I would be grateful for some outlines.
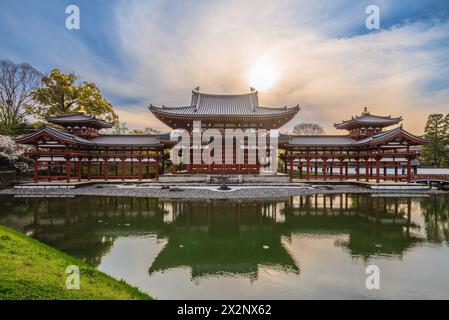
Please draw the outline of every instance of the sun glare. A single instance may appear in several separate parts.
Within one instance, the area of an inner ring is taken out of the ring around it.
[[[275,69],[272,65],[268,64],[259,64],[255,66],[250,70],[249,78],[250,86],[255,88],[260,91],[266,90],[273,86],[277,79],[277,74]]]

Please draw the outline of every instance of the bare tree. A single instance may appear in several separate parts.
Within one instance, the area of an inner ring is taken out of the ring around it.
[[[5,60],[0,60],[0,125],[3,133],[14,135],[20,127],[25,121],[25,117],[29,114],[29,110],[36,104],[31,97],[32,92],[39,87],[42,75],[29,64],[24,63],[20,64],[14,64],[13,62]]]
[[[123,122],[115,121],[113,127],[105,131],[109,134],[118,135],[124,135],[129,133],[129,129],[126,122]]]
[[[156,135],[161,133],[160,130],[148,127],[143,128],[145,129],[136,129],[132,130],[131,134],[142,135]]]
[[[318,124],[312,123],[301,123],[296,125],[295,125],[293,129],[293,133],[297,135],[321,135],[325,134],[325,132],[323,128]]]

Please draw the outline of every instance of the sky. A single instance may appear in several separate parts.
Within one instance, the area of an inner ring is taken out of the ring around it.
[[[315,122],[323,126],[328,134],[344,133],[333,129],[333,124],[357,114],[366,106],[372,114],[402,116],[405,129],[422,134],[428,113],[449,113],[449,0],[392,0],[370,1],[336,0],[331,1],[275,0],[178,0],[0,0],[0,59],[29,63],[42,72],[48,72],[53,68],[77,74],[81,80],[95,82],[117,111],[121,120],[131,128],[148,127],[168,131],[146,108],[150,105],[181,106],[190,104],[191,90],[198,85],[204,93],[248,93],[254,70],[267,70],[271,86],[259,90],[259,104],[267,106],[293,106],[299,104],[302,108],[296,117],[283,128],[287,132],[298,122]],[[380,8],[380,30],[370,30],[365,27],[366,9],[371,4]],[[66,29],[66,8],[70,4],[80,8],[80,30]]]

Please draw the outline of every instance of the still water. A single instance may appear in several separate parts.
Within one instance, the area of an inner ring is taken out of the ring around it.
[[[159,299],[253,299],[292,299],[311,298],[315,299],[420,298],[449,298],[449,195],[398,198],[369,195],[338,194],[303,196],[261,201],[253,200],[202,201],[194,200],[167,200],[147,198],[111,197],[28,198],[0,197],[0,224],[17,229],[47,244],[94,265],[117,279],[122,279]],[[380,290],[368,290],[365,285],[367,265],[377,265],[380,269]]]

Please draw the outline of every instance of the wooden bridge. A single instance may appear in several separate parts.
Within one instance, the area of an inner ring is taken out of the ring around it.
[[[449,175],[431,174],[428,174],[424,175],[415,175],[412,180],[415,182],[420,183],[425,183],[431,186],[434,185],[438,186],[441,189],[445,190],[449,190]]]

